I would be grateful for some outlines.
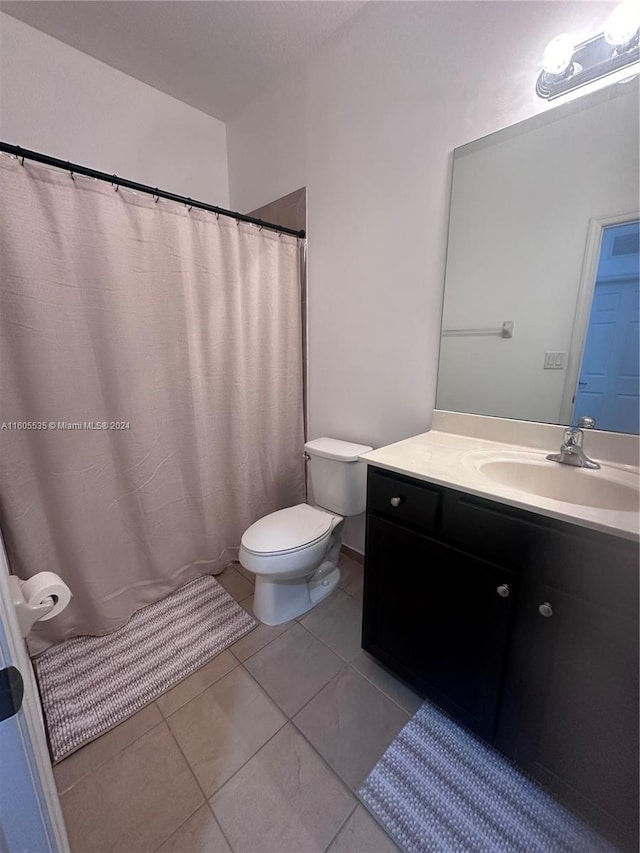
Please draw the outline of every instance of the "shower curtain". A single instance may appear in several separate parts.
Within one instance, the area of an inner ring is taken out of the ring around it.
[[[73,590],[72,604],[56,618],[38,624],[29,639],[32,653],[77,634],[104,634],[122,626],[136,610],[159,599],[196,576],[217,573],[236,553],[243,530],[261,515],[304,500],[301,319],[298,239],[134,192],[0,154],[0,523],[12,572],[24,579],[44,570],[57,572]]]

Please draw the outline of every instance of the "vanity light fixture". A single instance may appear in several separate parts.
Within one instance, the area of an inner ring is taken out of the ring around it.
[[[536,93],[541,97],[550,100],[632,64],[637,63],[640,59],[639,33],[640,23],[640,6],[636,0],[624,0],[611,13],[604,25],[603,32],[584,41],[576,44],[574,36],[565,33],[555,37],[547,46],[543,55],[543,68],[536,82]]]

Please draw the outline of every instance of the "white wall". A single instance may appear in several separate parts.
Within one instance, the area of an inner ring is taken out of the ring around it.
[[[369,2],[302,68],[293,70],[228,123],[231,207],[247,211],[302,186],[307,185],[309,251],[310,436],[331,435],[378,446],[426,430],[430,425],[435,396],[452,156],[454,148],[549,107],[533,92],[542,50],[557,33],[571,30],[585,37],[598,31],[612,4],[560,2],[401,2]],[[362,544],[361,530],[351,529],[345,540],[356,548]]]
[[[559,118],[537,127],[503,133],[463,149],[456,158],[452,194],[443,324],[444,328],[499,327],[504,320],[515,321],[513,340],[494,337],[443,337],[440,357],[437,404],[441,409],[552,423],[560,423],[567,364],[591,217],[601,219],[638,211],[638,86],[636,81],[611,90],[614,97],[568,115],[556,112],[543,118]],[[544,351],[565,352],[565,370],[544,369]]]
[[[229,204],[226,140],[226,129],[223,123],[0,12],[0,138],[4,141],[224,207]]]

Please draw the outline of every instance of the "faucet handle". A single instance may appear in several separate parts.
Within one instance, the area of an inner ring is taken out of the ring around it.
[[[596,426],[596,421],[593,417],[587,416],[583,416],[578,420],[577,427],[581,429],[592,429]]]
[[[567,447],[582,447],[583,433],[580,427],[569,426],[565,428],[564,435],[564,445]]]

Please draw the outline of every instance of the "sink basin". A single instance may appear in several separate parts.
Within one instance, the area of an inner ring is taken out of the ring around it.
[[[464,463],[472,467],[493,483],[552,500],[607,510],[629,512],[638,512],[640,501],[638,477],[631,472],[617,467],[603,465],[600,470],[589,470],[553,462],[545,458],[545,454],[525,451],[504,452],[477,451],[466,454]]]

